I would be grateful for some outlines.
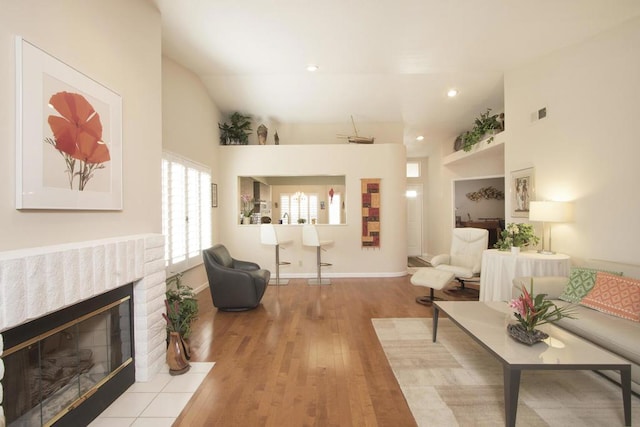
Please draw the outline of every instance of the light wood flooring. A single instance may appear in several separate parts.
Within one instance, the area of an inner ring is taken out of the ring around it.
[[[355,279],[333,279],[330,286],[309,286],[304,279],[291,280],[287,286],[269,286],[259,307],[251,311],[234,313],[219,311],[213,307],[208,290],[199,294],[200,315],[195,324],[191,341],[193,361],[216,361],[214,367],[173,426],[412,426],[416,425],[372,326],[371,318],[412,317],[432,317],[432,308],[417,304],[414,298],[428,293],[428,289],[411,285],[409,276],[399,278]],[[445,299],[456,299],[448,294]]]

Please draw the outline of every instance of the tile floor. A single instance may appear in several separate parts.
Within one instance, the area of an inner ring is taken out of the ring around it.
[[[190,362],[191,368],[187,373],[177,376],[168,375],[168,368],[162,373],[157,374],[153,380],[148,382],[136,382],[121,396],[115,401],[97,418],[91,423],[89,427],[122,427],[126,426],[137,427],[151,426],[156,427],[170,427],[190,399],[205,377],[214,366],[215,362]]]

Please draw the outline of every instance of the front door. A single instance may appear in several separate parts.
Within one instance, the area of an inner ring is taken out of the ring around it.
[[[423,194],[423,188],[422,184],[407,184],[407,191],[407,250],[408,256],[418,256],[422,255],[422,220],[423,216],[422,212]]]

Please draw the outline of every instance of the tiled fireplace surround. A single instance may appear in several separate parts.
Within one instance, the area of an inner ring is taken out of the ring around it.
[[[156,234],[143,234],[60,245],[25,249],[0,253],[0,332],[121,286],[133,282],[136,381],[149,381],[165,363],[166,342],[165,327],[163,318],[165,293],[164,235]],[[4,415],[0,405],[0,425],[4,425]],[[4,372],[4,366],[0,358],[0,380]],[[4,348],[0,334],[0,352]],[[0,404],[4,392],[0,387]]]

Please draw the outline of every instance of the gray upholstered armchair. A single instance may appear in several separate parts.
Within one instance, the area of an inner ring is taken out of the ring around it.
[[[258,306],[264,294],[270,278],[270,272],[261,268],[257,263],[233,259],[223,244],[218,244],[203,251],[203,258],[214,306],[223,311],[241,311],[253,309]]]

